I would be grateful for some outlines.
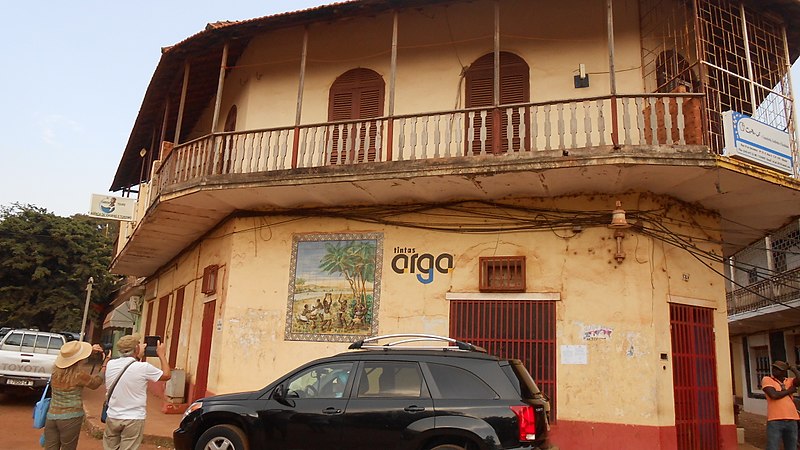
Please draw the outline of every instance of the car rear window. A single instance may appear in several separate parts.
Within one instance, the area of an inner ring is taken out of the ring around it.
[[[503,367],[504,372],[523,398],[530,399],[534,399],[541,398],[541,392],[528,371],[520,360],[510,360],[508,365]]]
[[[460,368],[443,364],[427,363],[442,398],[447,399],[495,399],[499,397],[496,392],[483,381],[475,375],[468,371]]]
[[[11,347],[18,347],[21,345],[22,341],[22,333],[18,332],[12,332],[5,341],[4,343],[4,347],[8,346]]]

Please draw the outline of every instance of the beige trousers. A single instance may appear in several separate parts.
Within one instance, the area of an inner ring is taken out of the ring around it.
[[[144,433],[144,419],[114,419],[109,417],[106,421],[106,425],[103,436],[103,446],[104,450],[138,450],[142,442]]]

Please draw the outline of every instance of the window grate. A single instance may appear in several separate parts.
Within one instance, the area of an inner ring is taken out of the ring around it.
[[[482,292],[524,292],[526,289],[526,277],[525,256],[506,256],[504,257],[483,257],[479,258],[480,270],[479,277],[480,275],[479,290]]]

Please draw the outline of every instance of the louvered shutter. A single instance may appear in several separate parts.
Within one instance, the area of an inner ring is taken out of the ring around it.
[[[329,121],[355,120],[379,117],[383,116],[384,98],[384,82],[380,75],[371,70],[362,68],[350,70],[338,78],[331,88],[329,108]],[[377,150],[376,146],[377,128],[377,121],[344,124],[341,128],[336,125],[331,135],[332,141],[332,152],[329,159],[329,164],[339,164],[352,163],[376,160]]]
[[[500,58],[500,105],[528,102],[530,97],[529,82],[529,69],[524,60],[513,54],[501,51]],[[470,108],[493,107],[493,94],[494,54],[487,54],[478,59],[471,65],[466,74],[466,107]],[[499,132],[501,147],[498,152],[493,151],[493,116],[490,110],[486,116],[486,145],[487,153],[502,153],[508,151],[508,142],[507,138],[508,120],[505,110],[501,108],[500,112],[501,126]],[[480,134],[481,118],[479,112],[476,112],[472,131],[467,129],[467,133],[472,133],[474,141],[472,154],[480,154]],[[512,145],[514,149],[519,149],[521,144],[518,131],[521,118],[518,111],[514,111],[512,118],[514,133]],[[469,127],[469,113],[465,122]]]

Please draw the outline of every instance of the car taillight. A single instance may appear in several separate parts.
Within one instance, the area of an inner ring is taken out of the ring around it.
[[[519,437],[520,442],[534,441],[536,438],[535,409],[531,406],[511,406],[512,411],[515,413],[518,419]]]

